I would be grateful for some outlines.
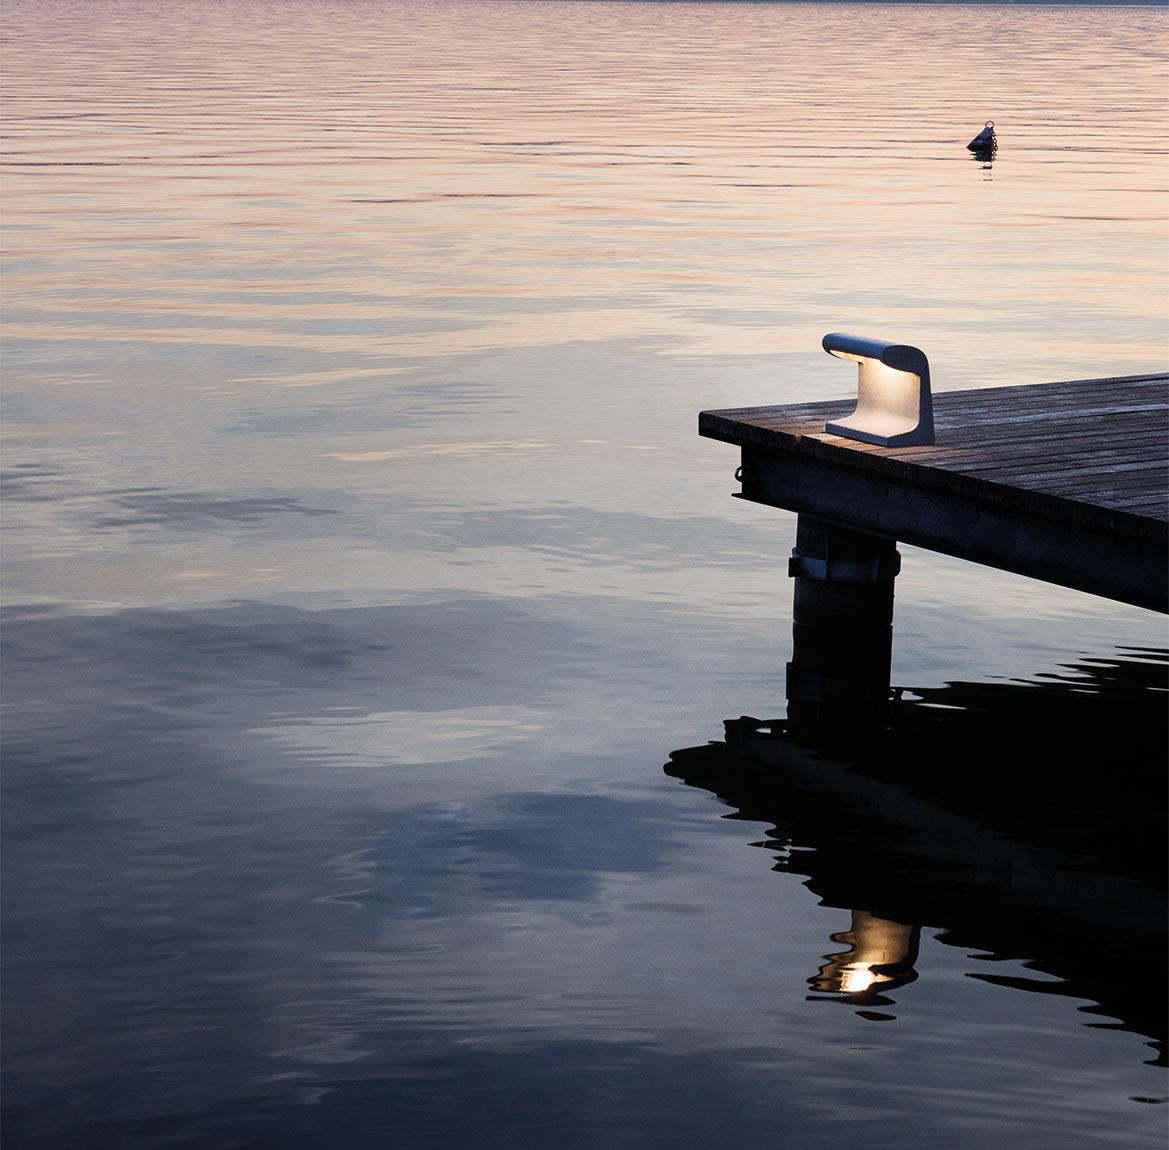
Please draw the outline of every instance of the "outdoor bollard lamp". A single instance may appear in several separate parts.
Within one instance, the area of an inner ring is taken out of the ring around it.
[[[923,352],[915,347],[833,332],[822,339],[823,348],[834,357],[857,362],[859,366],[858,401],[853,414],[826,424],[826,432],[881,446],[904,446],[934,443],[934,432],[928,361]]]

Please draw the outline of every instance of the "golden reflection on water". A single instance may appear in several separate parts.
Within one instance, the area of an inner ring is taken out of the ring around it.
[[[889,990],[902,986],[916,977],[914,969],[919,947],[920,927],[890,921],[861,910],[852,910],[850,930],[832,934],[831,941],[848,945],[848,950],[825,957],[825,963],[810,983],[813,989],[823,992],[836,992],[847,995],[863,995],[870,991]]]
[[[876,6],[439,2],[241,4],[204,1],[156,10],[120,0],[92,5],[16,1],[7,8],[5,185],[10,335],[33,341],[48,355],[85,358],[79,343],[281,348],[310,358],[278,379],[297,386],[400,372],[402,364],[583,339],[650,341],[658,353],[723,356],[801,352],[829,328],[861,327],[928,345],[933,360],[955,364],[943,385],[1015,382],[1156,366],[1162,352],[1163,65],[1155,51],[1166,13],[1147,10],[898,7],[896,21]],[[992,173],[971,166],[964,142],[993,116],[1001,144]],[[995,342],[989,362],[970,364],[970,333]],[[233,379],[271,379],[238,363]]]

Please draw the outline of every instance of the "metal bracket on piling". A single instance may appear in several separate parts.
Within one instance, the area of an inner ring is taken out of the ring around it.
[[[900,553],[895,550],[886,555],[879,555],[868,561],[850,561],[811,557],[794,547],[788,563],[788,577],[802,577],[830,583],[876,583],[884,579],[895,578],[901,569]]]

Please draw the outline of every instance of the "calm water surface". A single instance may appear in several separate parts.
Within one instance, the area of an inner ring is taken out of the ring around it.
[[[1164,625],[1157,616],[905,548],[894,657],[910,776],[809,768],[745,725],[755,759],[719,745],[725,718],[782,713],[793,518],[731,501],[733,451],[695,437],[697,409],[847,395],[853,376],[818,350],[824,331],[855,330],[919,344],[941,390],[1164,370],[1165,10],[514,2],[9,0],[4,17],[5,158],[5,1146],[741,1146],[762,1138],[792,1147],[1160,1146],[1165,1135],[1163,833]],[[1001,146],[991,165],[963,148],[989,117]]]

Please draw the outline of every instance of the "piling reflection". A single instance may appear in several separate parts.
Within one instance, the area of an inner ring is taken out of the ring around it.
[[[729,817],[774,824],[762,846],[777,851],[775,870],[801,875],[823,904],[851,912],[851,926],[830,937],[847,948],[830,954],[809,982],[814,998],[846,1002],[871,1019],[891,1019],[895,994],[917,979],[919,930],[941,928],[940,941],[978,952],[981,960],[1020,959],[1037,977],[1006,977],[975,968],[968,975],[996,985],[1087,1000],[1093,1024],[1144,1034],[1165,1064],[1166,1002],[1165,832],[1166,828],[1166,651],[1128,650],[1106,659],[1085,659],[1029,681],[990,683],[955,682],[941,688],[895,692],[887,732],[851,757],[831,757],[795,742],[784,719],[766,722],[746,717],[726,722],[726,741],[675,752],[664,770],[690,785],[705,788],[735,809]]]

